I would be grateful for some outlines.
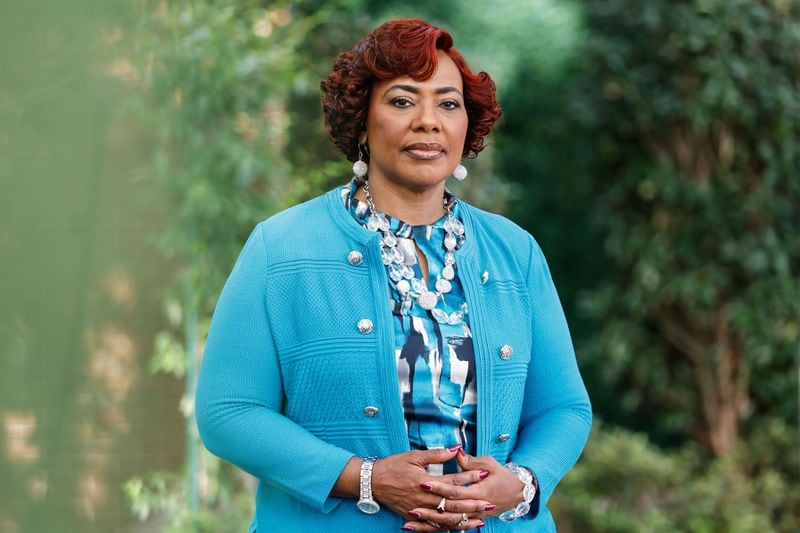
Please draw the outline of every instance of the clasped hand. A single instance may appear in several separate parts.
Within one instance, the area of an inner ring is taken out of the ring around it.
[[[490,456],[475,457],[465,454],[459,446],[453,448],[422,451],[412,451],[379,459],[373,467],[372,488],[374,498],[396,513],[409,519],[402,529],[414,531],[464,530],[483,527],[483,520],[514,507],[522,498],[522,490],[524,486],[514,473],[510,472]],[[438,476],[428,475],[426,467],[431,464],[444,463],[455,457],[463,472]],[[444,512],[436,508],[445,497]]]

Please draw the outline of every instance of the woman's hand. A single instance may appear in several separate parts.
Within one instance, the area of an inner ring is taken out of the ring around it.
[[[466,484],[479,482],[486,473],[476,468],[456,474],[441,476],[431,476],[426,471],[427,465],[448,462],[461,450],[459,446],[454,448],[422,451],[412,451],[390,456],[376,461],[373,467],[372,486],[373,497],[380,503],[399,515],[410,519],[407,529],[419,531],[458,530],[475,528],[483,525],[481,519],[488,509],[493,510],[494,506],[488,501],[481,499],[462,498],[453,506],[449,501],[445,512],[439,512],[435,509],[443,497],[434,492],[435,485],[462,488]],[[431,520],[443,525],[441,529],[436,528],[423,519],[423,511]],[[462,512],[467,515],[468,521],[459,526],[463,519]]]
[[[513,508],[523,500],[524,485],[514,473],[508,470],[491,456],[476,457],[465,454],[459,449],[457,461],[464,472],[450,476],[473,474],[478,473],[477,480],[467,487],[454,483],[446,475],[429,482],[429,493],[437,498],[446,498],[445,513],[440,513],[428,506],[423,506],[411,509],[411,513],[416,519],[405,524],[404,529],[416,531],[435,531],[465,529],[480,527],[475,520],[471,520],[463,527],[454,526],[462,518],[460,514],[454,514],[459,520],[453,521],[454,513],[466,512],[469,518],[476,515],[465,508],[475,502],[491,502],[480,515],[480,518],[496,516],[509,509]],[[441,525],[438,529],[432,522]],[[484,472],[489,472],[485,475],[480,475]]]

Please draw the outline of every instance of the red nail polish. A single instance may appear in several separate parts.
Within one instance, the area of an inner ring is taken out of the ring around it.
[[[479,474],[479,478],[481,479],[485,479],[489,474],[489,472],[487,471],[481,471]]]
[[[416,531],[412,528],[407,526],[403,526],[402,528],[401,526],[401,530],[408,531]]]
[[[493,504],[489,504],[484,507],[485,511],[490,511],[495,509],[496,507],[497,506]]]
[[[433,487],[431,483],[424,482],[426,483],[421,483],[420,486],[423,489],[428,491],[432,490]]]
[[[408,514],[414,517],[415,518],[421,518],[421,514],[418,512],[411,510],[413,511],[408,511]]]
[[[449,451],[452,452],[463,449],[461,444],[457,444],[459,445],[455,445],[448,448]]]
[[[463,449],[464,448],[459,448],[458,453],[462,457],[466,455]]]

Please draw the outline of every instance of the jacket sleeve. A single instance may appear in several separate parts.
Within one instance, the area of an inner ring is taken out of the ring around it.
[[[271,332],[277,325],[269,323],[265,302],[269,295],[266,276],[268,263],[263,235],[263,226],[259,224],[249,237],[221,293],[211,324],[196,391],[196,419],[200,435],[208,450],[271,485],[320,511],[329,513],[341,500],[328,496],[344,467],[353,454],[323,441],[281,414],[283,402],[283,388],[278,356]]]
[[[578,368],[566,320],[545,259],[538,244],[531,238],[527,285],[532,308],[532,350],[525,390],[518,441],[510,460],[528,468],[536,475],[539,485],[538,506],[545,506],[556,485],[577,461],[590,432],[592,415],[589,399]],[[537,505],[533,505],[531,516],[535,516]]]

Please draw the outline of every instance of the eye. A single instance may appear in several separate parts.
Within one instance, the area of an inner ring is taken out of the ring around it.
[[[449,101],[442,102],[440,105],[446,110],[454,110],[460,108],[461,106],[459,102],[454,100],[447,100]]]
[[[414,104],[408,97],[399,96],[394,98],[390,102],[392,106],[403,109],[410,107]]]

